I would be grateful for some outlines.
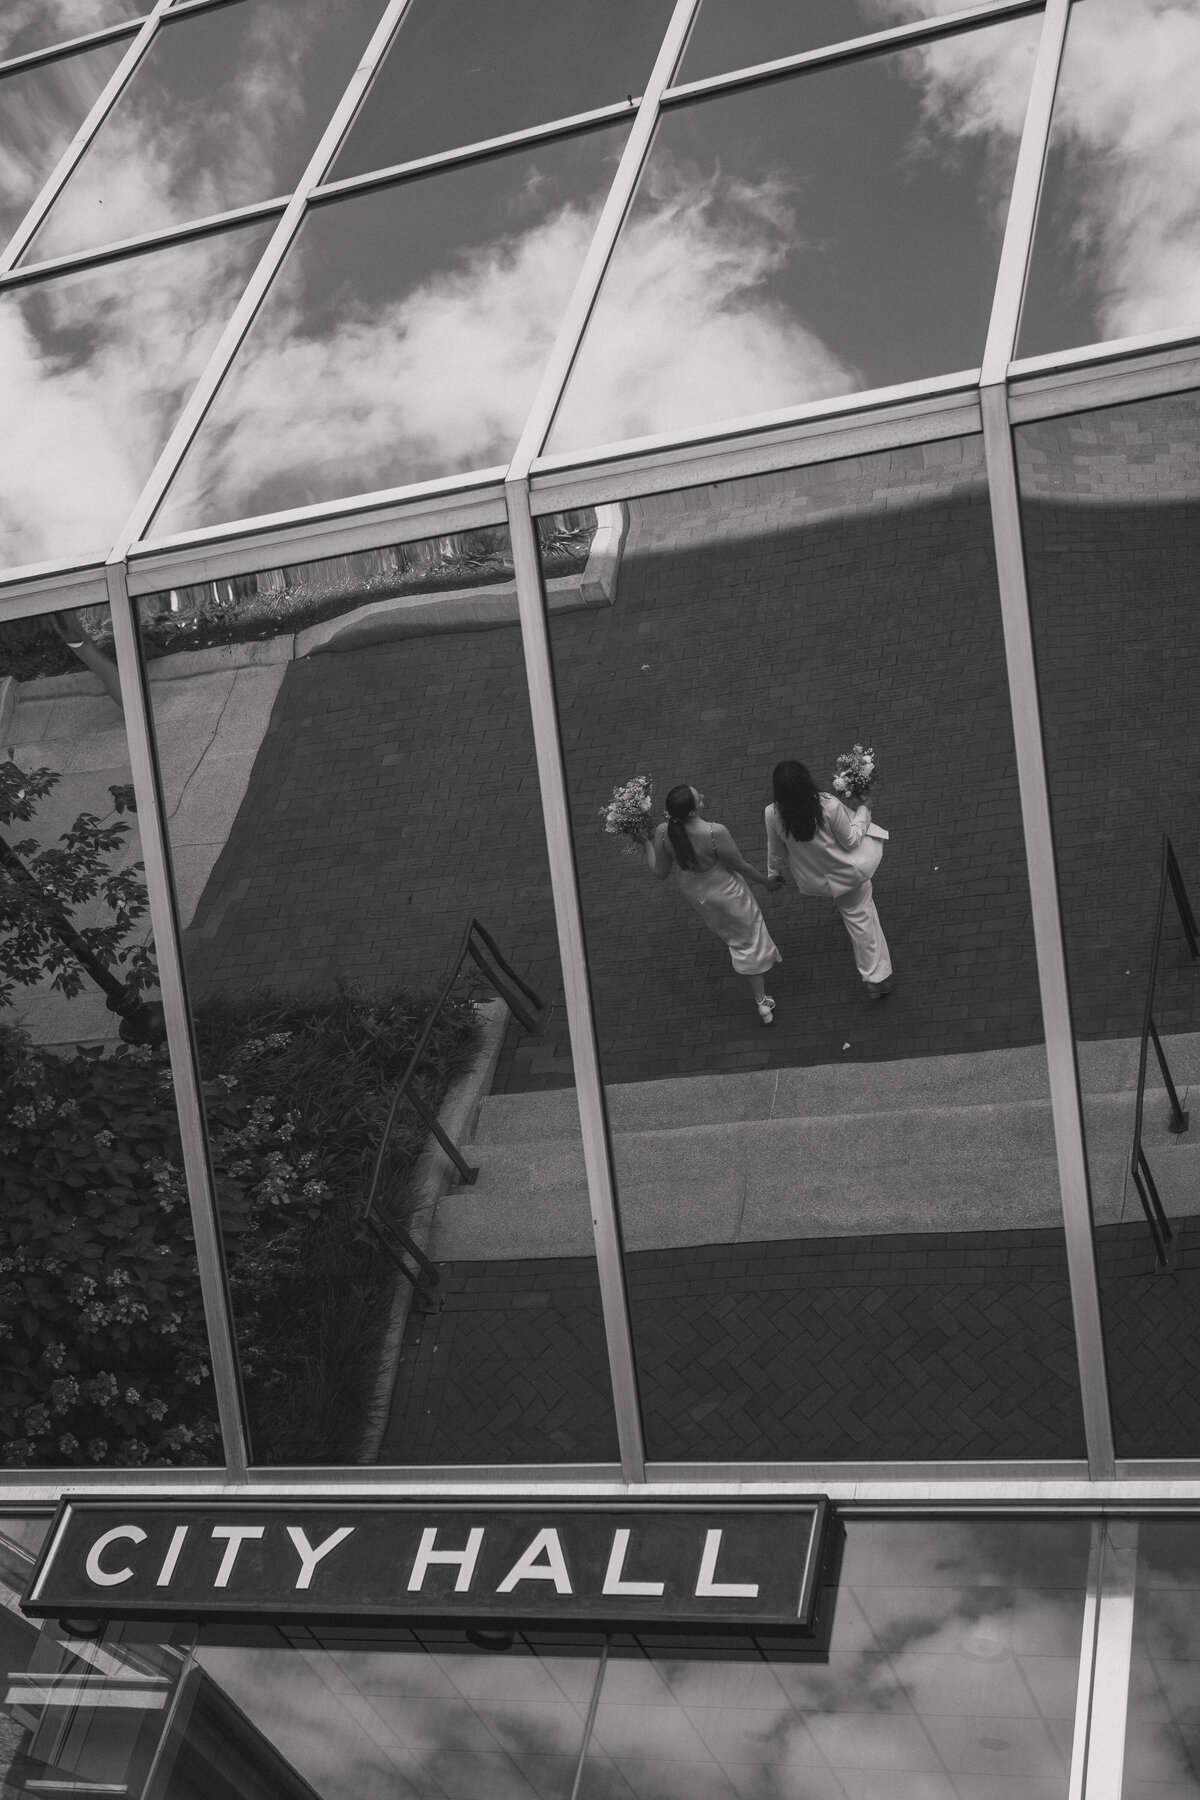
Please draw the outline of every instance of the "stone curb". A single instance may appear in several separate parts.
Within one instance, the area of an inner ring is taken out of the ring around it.
[[[294,633],[282,633],[268,640],[171,653],[147,664],[150,683],[280,664],[301,658],[410,637],[495,628],[520,621],[515,581],[497,584],[430,594],[404,595],[365,604],[351,612]],[[548,611],[556,614],[613,604],[629,523],[628,509],[621,502],[597,507],[597,527],[583,572],[546,583]],[[83,671],[17,683],[15,698],[36,699],[105,693],[97,675]],[[0,680],[0,716],[3,720],[6,689]]]
[[[506,1002],[498,999],[479,1005],[480,1040],[469,1068],[451,1086],[438,1113],[439,1124],[452,1141],[461,1146],[471,1142],[481,1105],[491,1089],[509,1019]],[[379,1366],[356,1463],[375,1465],[390,1415],[405,1330],[413,1299],[413,1285],[397,1271],[388,1323],[381,1347]],[[405,1188],[412,1209],[407,1228],[419,1246],[427,1250],[438,1205],[458,1178],[456,1168],[431,1134]]]

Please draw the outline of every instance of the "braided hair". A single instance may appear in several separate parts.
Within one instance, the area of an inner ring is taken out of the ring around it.
[[[692,788],[685,783],[674,787],[666,794],[664,804],[668,819],[667,834],[680,869],[694,869],[699,867],[698,859],[685,827],[687,820],[696,815],[696,800]]]
[[[782,829],[787,836],[802,842],[810,842],[824,821],[820,792],[804,764],[794,760],[785,760],[775,765],[772,778],[773,796]]]

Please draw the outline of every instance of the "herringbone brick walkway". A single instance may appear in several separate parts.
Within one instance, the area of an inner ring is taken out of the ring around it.
[[[650,1454],[659,1460],[957,1457],[1072,1457],[1084,1454],[1062,1233],[1015,1232],[779,1242],[630,1254],[630,1299]],[[379,1461],[558,1461],[611,1459],[613,1439],[594,1266],[581,1258],[513,1264],[456,1263],[446,1270],[445,1313],[411,1319],[394,1409]]]
[[[1046,1231],[810,1240],[637,1253],[628,1256],[630,1295],[649,1453],[656,1460],[1065,1458],[1085,1455],[1062,1233]],[[445,1312],[412,1318],[381,1462],[609,1461],[616,1455],[594,1266],[583,1258],[516,1263],[459,1263],[445,1267]],[[1181,1227],[1178,1269],[1158,1274],[1145,1226],[1102,1228],[1098,1237],[1110,1380],[1122,1457],[1192,1456],[1200,1439],[1200,1351],[1194,1326],[1200,1304],[1200,1220]]]
[[[988,509],[977,464],[954,444],[956,462],[938,463],[930,446],[891,459],[909,485],[851,515],[829,516],[838,492],[829,470],[811,471],[803,507],[782,476],[745,486],[736,511],[700,495],[637,504],[615,606],[553,619],[553,640],[604,1074],[611,1080],[936,1053],[1037,1041],[1040,1023]],[[478,913],[524,973],[556,999],[561,989],[519,632],[508,627],[316,657],[290,666],[244,803],[188,933],[190,974],[197,990],[259,981],[289,989],[349,980],[436,984],[467,913]],[[883,776],[877,810],[894,834],[875,885],[899,974],[897,992],[884,1008],[866,1006],[843,929],[831,905],[803,901],[790,889],[764,903],[786,961],[771,984],[779,1002],[774,1029],[765,1032],[725,952],[675,892],[605,839],[596,813],[616,781],[646,770],[662,794],[676,779],[694,779],[752,858],[763,861],[762,814],[774,761],[799,752],[828,779],[837,752],[859,738],[877,744]],[[512,1041],[499,1084],[518,1089],[567,1084],[572,1073],[561,1004],[542,1042]]]

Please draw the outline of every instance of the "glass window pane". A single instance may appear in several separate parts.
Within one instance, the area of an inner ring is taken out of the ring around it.
[[[107,606],[0,623],[0,694],[8,688],[0,765],[0,1187],[0,1464],[9,1469],[215,1463],[221,1459],[206,1338],[169,1065],[164,1044],[146,889]]]
[[[126,42],[108,43],[0,78],[0,243],[6,243],[32,203],[125,52]]]
[[[611,604],[550,621],[599,1045],[608,1098],[649,1455],[657,1460],[1080,1456],[1083,1437],[998,595],[981,442],[965,437],[626,502],[602,510]],[[687,875],[621,853],[600,816],[615,787],[639,775],[652,779],[651,821],[676,786],[708,796],[693,825],[701,866]],[[849,848],[767,835],[776,763],[808,765]],[[875,751],[874,820],[891,838],[864,838],[831,798],[838,758],[858,743]],[[748,888],[716,862],[708,820],[723,825],[753,871]],[[529,1198],[526,1230],[556,1207],[551,1187]],[[768,854],[784,880],[765,893]],[[761,1017],[754,978],[776,1004]]]
[[[203,585],[143,599],[141,613],[181,914],[255,1459],[260,1463],[602,1462],[617,1456],[609,1380],[507,528],[496,527]],[[429,1130],[408,1102],[397,1113],[372,1236],[359,1224],[391,1099],[472,914],[551,1012],[519,1025],[470,961],[417,1071],[417,1098],[436,1110],[466,1067],[473,1069],[454,1132],[478,1180],[439,1195],[412,1172]],[[389,1222],[413,1234],[440,1271],[433,1297],[418,1303],[394,1260]],[[557,564],[562,605],[583,605],[594,521],[563,543]],[[518,1265],[508,1252],[531,1191],[557,1181],[555,1217]]]
[[[161,26],[141,63],[22,259],[34,262],[133,237],[291,191],[336,105],[382,9],[382,0],[344,0],[336,7],[292,5],[289,0],[237,0]]]
[[[1200,13],[1193,5],[1161,5],[1158,0],[1087,0],[1073,7],[1055,104],[1050,149],[1018,344],[1019,355],[1034,356],[1078,345],[1195,325],[1200,312],[1200,255],[1197,251],[1194,198],[1200,134]]]
[[[1200,1454],[1200,1394],[1193,1379],[1200,1288],[1193,1133],[1173,1135],[1167,1094],[1153,1049],[1149,1053],[1142,1142],[1147,1167],[1176,1237],[1171,1275],[1157,1275],[1154,1245],[1132,1170],[1140,1041],[1151,978],[1151,954],[1165,834],[1169,834],[1193,908],[1200,907],[1200,829],[1186,801],[1200,749],[1191,645],[1200,518],[1200,393],[1188,393],[1025,425],[1015,433],[1066,953],[1082,1086],[1117,1453],[1128,1458]],[[1168,891],[1151,1013],[1183,1105],[1200,1067],[1200,963],[1192,961],[1177,905]]]
[[[7,0],[0,24],[0,57],[7,59],[31,53],[143,15],[150,8],[136,0]]]
[[[640,95],[672,10],[671,0],[621,0],[599,9],[592,0],[495,0],[483,9],[473,0],[414,0],[329,175],[332,180],[349,177],[582,112]]]
[[[798,0],[703,0],[674,80],[679,85],[860,37],[893,26],[965,10],[960,0]]]
[[[622,124],[506,154],[313,208],[154,522],[158,534],[508,462],[627,134]]]
[[[981,356],[1039,21],[1035,15],[897,53],[882,54],[671,108],[663,118],[547,447],[562,451],[705,424],[977,366]]]
[[[1200,1794],[1200,1523],[1193,1519],[1145,1520],[1124,1530],[1138,1532],[1138,1554],[1122,1800],[1195,1800]]]
[[[1089,1530],[1086,1522],[861,1522],[849,1519],[828,1660],[733,1661],[717,1648],[685,1658],[648,1649],[644,1661],[609,1655],[579,1788],[579,1800],[759,1800],[759,1796],[802,1795],[805,1800],[992,1800],[1067,1800]]]
[[[98,267],[10,289],[0,296],[0,341],[4,346],[6,429],[0,468],[0,565],[12,567],[80,553],[105,554],[136,499],[195,380],[200,373],[270,234],[270,225],[255,224]]]

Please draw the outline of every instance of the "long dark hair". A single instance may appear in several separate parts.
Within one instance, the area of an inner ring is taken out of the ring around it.
[[[685,822],[696,814],[696,801],[691,785],[682,784],[674,787],[666,794],[664,804],[668,819],[667,834],[679,865],[682,869],[694,869],[699,867],[698,859],[685,828]]]
[[[824,820],[820,794],[806,766],[796,760],[784,760],[775,766],[772,777],[773,795],[782,828],[786,835],[803,842],[811,841]]]

